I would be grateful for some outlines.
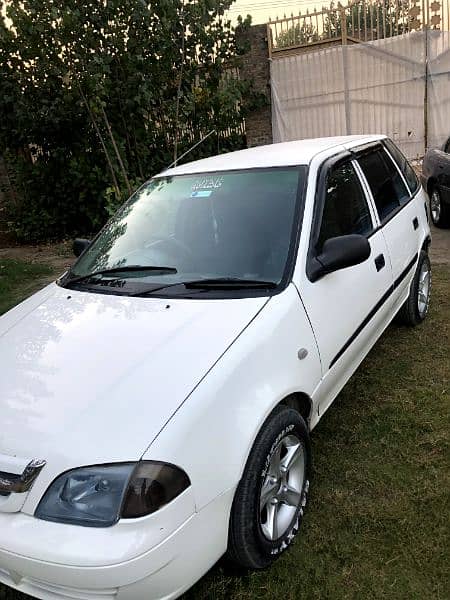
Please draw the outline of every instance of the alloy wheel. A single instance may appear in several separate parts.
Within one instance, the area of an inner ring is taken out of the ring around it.
[[[271,457],[269,467],[261,488],[260,497],[260,521],[263,534],[268,540],[273,541],[283,536],[287,531],[295,518],[302,499],[303,486],[305,481],[306,459],[304,446],[296,435],[290,434],[282,438]]]
[[[430,202],[430,209],[433,221],[435,224],[439,221],[441,213],[441,201],[439,192],[436,188],[431,195]]]
[[[430,270],[428,265],[426,261],[424,261],[421,266],[418,282],[418,310],[421,317],[423,317],[426,313],[428,308],[430,288]]]

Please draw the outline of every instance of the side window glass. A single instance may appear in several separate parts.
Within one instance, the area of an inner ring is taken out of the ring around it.
[[[446,143],[444,149],[445,152],[449,154],[450,154],[450,138],[449,138]]]
[[[380,149],[369,153],[360,157],[358,161],[371,189],[380,219],[382,221],[386,220],[399,206],[409,200],[409,193],[397,169],[384,150]]]
[[[391,155],[397,164],[406,180],[412,195],[416,192],[419,186],[419,181],[414,170],[407,160],[403,154],[399,149],[391,140],[387,139],[385,143]]]
[[[326,193],[320,231],[317,246],[317,252],[321,250],[325,241],[331,238],[351,234],[367,235],[374,229],[367,201],[359,179],[351,163],[347,162],[333,168],[328,175],[326,187]]]

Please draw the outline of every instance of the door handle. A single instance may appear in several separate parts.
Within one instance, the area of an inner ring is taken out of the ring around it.
[[[414,230],[417,230],[419,226],[419,222],[417,217],[415,217],[412,222],[413,224]]]
[[[376,268],[378,272],[385,267],[385,259],[383,254],[378,255],[374,260]]]

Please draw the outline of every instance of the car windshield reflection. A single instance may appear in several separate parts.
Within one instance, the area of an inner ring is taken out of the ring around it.
[[[78,261],[62,284],[68,286],[74,283],[91,288],[115,288],[115,293],[138,295],[141,286],[151,293],[152,286],[156,289],[202,280],[246,280],[261,288],[260,282],[268,282],[268,288],[279,285],[285,274],[293,238],[298,191],[303,188],[306,167],[287,167],[155,178],[142,188],[122,207]],[[229,290],[239,286],[220,286]]]

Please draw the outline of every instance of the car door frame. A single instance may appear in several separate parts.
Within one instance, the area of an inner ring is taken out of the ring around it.
[[[425,224],[423,218],[419,219],[421,212],[418,199],[421,191],[421,185],[413,193],[400,167],[382,139],[377,141],[361,148],[352,148],[358,169],[367,193],[376,215],[379,229],[387,236],[386,227],[392,227],[391,222],[402,213],[408,213],[411,220],[411,227],[417,219],[417,231],[416,237],[418,242],[410,256],[408,262],[403,265],[402,270],[398,273],[398,265],[395,265],[390,246],[390,240],[386,239],[389,259],[393,276],[393,285],[387,297],[392,296],[390,301],[395,314],[406,298],[415,271],[414,268],[417,262],[421,245],[422,230]],[[374,151],[380,151],[386,153],[388,157],[401,177],[409,196],[408,200],[402,203],[383,220],[380,219],[372,191],[362,168],[359,164],[358,159],[365,154]],[[428,216],[425,208],[424,215],[428,222]],[[410,227],[408,222],[405,226]]]
[[[316,254],[315,247],[317,243],[323,216],[323,211],[325,203],[325,190],[328,173],[333,169],[346,162],[350,162],[354,169],[364,194],[369,210],[372,222],[373,229],[367,238],[377,231],[379,224],[378,214],[374,207],[372,200],[368,195],[363,181],[361,178],[359,165],[356,163],[355,159],[350,151],[345,150],[325,160],[322,164],[318,173],[311,225],[310,229],[308,250],[306,262],[306,275],[311,282],[312,273],[315,266],[315,262]]]
[[[446,204],[450,204],[450,138],[448,138],[441,148],[434,149],[436,159],[434,171],[434,178],[436,179],[439,190],[442,196],[442,201]]]
[[[322,221],[327,176],[331,169],[347,161],[352,164],[370,213],[373,230],[367,234],[368,240],[379,232],[378,242],[386,253],[386,288],[390,289],[392,285],[392,271],[386,243],[380,230],[378,214],[370,196],[353,153],[341,145],[325,155],[315,156],[310,166],[310,177],[305,201],[304,228],[299,250],[299,256],[293,281],[298,288],[300,296],[315,335],[321,361],[322,378],[315,391],[312,399],[316,419],[321,417],[365,357],[386,327],[390,319],[381,317],[376,323],[374,334],[357,352],[357,357],[352,357],[356,348],[353,344],[378,311],[372,309],[364,321],[355,320],[353,334],[347,339],[343,339],[340,350],[331,362],[324,358],[318,333],[316,329],[313,316],[308,313],[308,302],[302,288],[302,281],[309,285],[317,285],[310,280],[311,263],[316,254],[315,246]],[[375,257],[372,253],[368,260],[371,264]],[[384,286],[381,295],[385,293]],[[349,349],[351,354],[345,354]],[[344,361],[340,361],[342,356]]]

